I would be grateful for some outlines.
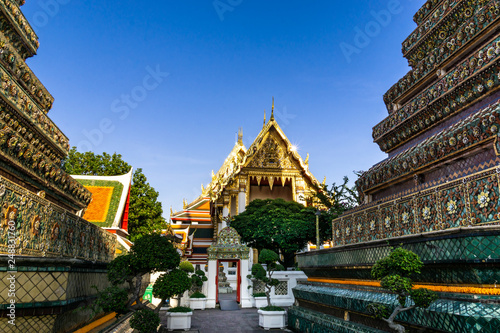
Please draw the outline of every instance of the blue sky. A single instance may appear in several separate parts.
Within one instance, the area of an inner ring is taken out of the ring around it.
[[[371,140],[372,127],[388,115],[381,96],[410,69],[401,53],[401,43],[417,27],[411,18],[425,1],[295,1],[227,0],[205,1],[129,1],[28,0],[22,9],[39,37],[38,55],[28,60],[28,64],[56,99],[49,115],[78,149],[121,154],[135,168],[142,168],[152,186],[159,192],[166,218],[171,205],[176,210],[182,209],[182,199],[194,200],[201,192],[201,184],[209,184],[212,169],[217,171],[232,148],[239,127],[243,128],[244,142],[248,148],[262,127],[264,108],[269,117],[272,95],[275,99],[275,116],[290,141],[298,146],[300,155],[310,154],[309,167],[320,182],[326,175],[328,184],[341,181],[344,174],[354,180],[353,170],[365,170],[386,157]]]

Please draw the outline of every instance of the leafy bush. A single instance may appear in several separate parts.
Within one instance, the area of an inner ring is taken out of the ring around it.
[[[377,319],[386,319],[389,317],[390,313],[388,308],[385,305],[373,303],[367,306],[368,313],[373,317]]]
[[[115,312],[119,315],[127,312],[127,308],[128,294],[126,289],[120,288],[116,286],[111,286],[98,293],[97,301],[95,302],[95,306],[105,312]]]
[[[259,263],[253,265],[251,271],[252,274],[246,276],[250,279],[256,279],[260,281],[265,284],[266,289],[265,294],[267,298],[268,307],[272,306],[271,305],[270,298],[270,294],[272,287],[279,285],[280,281],[272,278],[273,273],[277,270],[278,266],[276,262],[279,256],[276,252],[266,249],[260,250],[259,259]],[[262,265],[263,264],[267,264],[267,272]]]
[[[433,291],[424,288],[413,290],[413,283],[411,277],[420,273],[423,264],[418,255],[411,251],[401,248],[397,248],[392,251],[390,255],[377,261],[373,267],[371,273],[373,278],[381,280],[381,287],[396,294],[397,298],[399,304],[395,307],[391,313],[386,306],[379,304],[370,304],[367,309],[373,317],[384,320],[388,323],[389,327],[400,333],[404,333],[406,329],[402,325],[395,323],[394,320],[398,314],[416,307],[426,308],[437,299],[437,294]],[[410,298],[415,302],[412,305],[406,301]]]
[[[156,281],[153,287],[153,295],[158,298],[164,299],[168,299],[173,297],[177,295],[181,295],[190,288],[191,284],[190,278],[186,272],[179,269],[174,269],[169,272],[160,276]]]
[[[178,306],[179,307],[172,308],[167,311],[170,312],[190,312],[194,311],[192,309],[188,307],[184,307]]]
[[[205,296],[203,293],[196,291],[198,292],[193,293],[190,297],[191,298],[206,298],[206,294]]]
[[[192,273],[194,272],[194,268],[193,264],[188,261],[182,261],[179,265],[179,269],[180,269],[188,273]]]
[[[130,327],[137,330],[141,333],[148,333],[157,332],[157,328],[160,323],[160,319],[158,315],[153,311],[149,309],[141,309],[133,314],[130,320]]]
[[[280,307],[276,306],[268,305],[269,306],[262,307],[259,309],[266,311],[284,311],[284,309]]]
[[[196,271],[191,277],[192,284],[193,288],[193,290],[197,291],[201,291],[202,287],[204,282],[208,280],[208,279],[205,275],[205,273],[201,270],[196,270]]]
[[[251,296],[256,297],[266,297],[266,293],[264,292],[258,292],[260,293],[255,293]]]

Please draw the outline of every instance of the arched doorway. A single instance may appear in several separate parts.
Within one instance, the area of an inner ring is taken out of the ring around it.
[[[219,271],[221,266],[225,267],[231,265],[235,269],[236,281],[236,299],[242,308],[251,307],[251,303],[248,290],[248,283],[246,276],[249,270],[249,248],[241,243],[241,238],[235,229],[230,227],[225,227],[219,232],[216,244],[209,247],[208,251],[208,280],[207,307],[214,308],[219,299]]]

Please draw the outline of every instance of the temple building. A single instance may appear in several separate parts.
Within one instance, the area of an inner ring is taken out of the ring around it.
[[[380,288],[379,282],[371,279],[370,271],[376,261],[388,255],[393,247],[401,246],[418,254],[424,263],[422,274],[414,279],[416,286],[435,290],[440,298],[427,309],[415,309],[400,313],[395,319],[411,332],[497,332],[500,325],[500,289],[496,287],[500,279],[500,178],[500,90],[500,4],[496,1],[464,1],[428,0],[414,17],[417,27],[403,43],[403,56],[408,60],[411,70],[384,94],[388,116],[373,128],[373,139],[389,157],[362,174],[356,183],[359,193],[364,199],[364,204],[349,211],[333,221],[333,249],[305,253],[298,256],[299,265],[308,276],[308,281],[298,285],[293,291],[299,306],[292,307],[288,312],[289,327],[298,332],[322,332],[326,330],[346,332],[374,332],[389,331],[387,323],[371,318],[367,309],[368,304],[375,303],[393,308],[397,302],[394,296]]]
[[[95,286],[102,289],[108,286],[106,275],[106,264],[115,257],[116,236],[85,220],[78,215],[91,201],[92,193],[62,170],[61,160],[68,155],[69,141],[48,115],[54,99],[26,63],[26,59],[35,55],[39,45],[37,36],[20,9],[25,0],[0,0],[0,211],[0,222],[2,227],[0,233],[0,332],[65,332],[76,328],[93,316],[91,310],[83,308],[96,294]]]
[[[243,134],[241,128],[238,134],[238,140],[221,167],[215,174],[212,170],[212,179],[208,186],[202,186],[202,193],[193,203],[184,202],[184,209],[179,212],[171,213],[171,225],[176,233],[182,235],[186,250],[185,254],[188,260],[195,264],[202,265],[207,264],[207,249],[216,241],[218,233],[227,226],[228,219],[244,211],[246,206],[254,199],[272,199],[281,198],[288,201],[295,201],[306,205],[306,201],[315,194],[320,185],[316,178],[310,172],[308,164],[308,156],[304,161],[299,154],[295,146],[290,143],[274,117],[274,101],[270,119],[266,122],[265,116],[262,129],[248,149],[243,145]]]

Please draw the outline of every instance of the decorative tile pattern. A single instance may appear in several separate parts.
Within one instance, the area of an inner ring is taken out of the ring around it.
[[[0,318],[0,332],[37,332],[41,333],[48,332],[52,332],[54,325],[56,321],[57,315],[46,315],[42,316],[31,317],[33,316],[17,317],[15,319],[15,331],[12,325],[8,323],[8,318]]]
[[[383,331],[352,322],[341,320],[337,318],[299,307],[292,307],[288,309],[288,328],[299,333],[307,332],[312,333],[329,333],[333,332],[340,333],[383,333]]]
[[[85,220],[20,187],[1,177],[0,182],[0,253],[8,254],[8,240],[14,238],[16,247],[16,255],[27,255],[43,257],[67,257],[104,262],[110,262],[114,257],[116,242],[116,237],[112,234]],[[9,230],[8,225],[13,226],[15,230]]]
[[[483,333],[496,332],[500,326],[500,307],[496,304],[492,304],[487,301],[474,303],[469,302],[439,299],[427,309],[412,310],[398,314],[397,320],[416,325],[451,332],[460,333],[479,332]],[[367,306],[372,303],[378,303],[393,308],[398,303],[396,295],[372,291],[368,288],[346,289],[310,283],[306,284],[301,283],[293,290],[296,300],[305,300],[361,313],[368,314]]]
[[[401,235],[408,235],[456,228],[466,226],[476,226],[488,224],[498,224],[500,220],[500,191],[498,183],[500,168],[491,168],[476,174],[431,188],[375,207],[368,207],[364,210],[360,209],[347,213],[336,219],[332,223],[334,246],[360,243],[364,241],[391,238]],[[367,236],[363,238],[346,235],[345,231],[349,229],[360,228],[367,231]]]

